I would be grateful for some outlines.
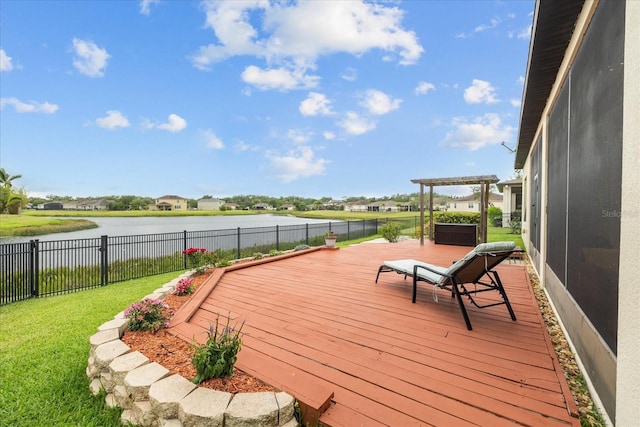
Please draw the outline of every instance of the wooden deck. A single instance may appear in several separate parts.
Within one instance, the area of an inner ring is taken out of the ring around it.
[[[549,339],[524,266],[503,262],[498,270],[518,319],[512,322],[504,305],[483,309],[467,305],[473,331],[467,330],[458,306],[446,291],[438,290],[438,302],[434,301],[433,288],[423,283],[419,285],[417,303],[411,304],[411,280],[394,273],[384,273],[375,285],[376,272],[384,260],[414,258],[441,265],[448,265],[468,252],[470,248],[438,245],[411,240],[398,243],[366,243],[336,250],[321,249],[294,256],[279,257],[217,270],[174,318],[170,331],[186,340],[204,340],[204,333],[217,313],[230,314],[235,322],[245,321],[243,343],[236,366],[295,396],[301,404],[306,421],[319,417],[321,425],[330,426],[579,426],[576,407]]]

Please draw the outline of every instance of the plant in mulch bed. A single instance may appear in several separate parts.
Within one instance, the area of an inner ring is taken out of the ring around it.
[[[174,294],[179,296],[183,296],[191,294],[194,290],[193,279],[180,279],[177,284],[175,288]]]
[[[207,332],[207,340],[205,344],[199,344],[194,340],[192,347],[194,351],[192,362],[196,370],[196,376],[192,381],[198,385],[207,379],[214,378],[228,377],[233,374],[234,366],[237,359],[237,354],[240,350],[242,342],[241,331],[244,325],[244,320],[238,329],[237,324],[232,327],[230,325],[230,313],[227,317],[226,325],[220,330],[220,315],[217,313],[215,324],[211,324]]]
[[[168,327],[168,322],[172,314],[168,305],[159,299],[146,298],[141,301],[132,304],[125,310],[124,315],[128,320],[128,329],[131,331],[150,331],[155,332],[160,329]]]

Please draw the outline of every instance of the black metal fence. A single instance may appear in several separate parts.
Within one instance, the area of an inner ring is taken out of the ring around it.
[[[112,283],[164,273],[188,269],[188,258],[182,251],[192,247],[214,251],[228,259],[239,259],[276,251],[290,250],[300,245],[318,246],[324,244],[324,233],[330,229],[342,240],[353,240],[377,234],[380,221],[376,219],[353,221],[342,221],[296,225],[168,233],[144,235],[116,236],[104,236],[86,239],[47,241],[32,240],[26,243],[0,244],[0,306],[31,298],[72,292],[106,285]],[[407,227],[415,226],[415,220],[405,220]]]

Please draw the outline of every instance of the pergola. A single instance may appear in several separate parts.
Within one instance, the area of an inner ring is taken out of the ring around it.
[[[487,238],[487,212],[488,206],[490,185],[498,183],[499,179],[494,175],[483,175],[481,176],[475,176],[442,178],[414,179],[410,181],[415,184],[420,184],[420,244],[424,246],[424,223],[425,218],[424,187],[428,185],[430,189],[429,202],[429,223],[430,225],[429,236],[430,241],[434,239],[433,204],[433,187],[456,185],[480,185],[481,209],[481,213],[479,235],[482,242],[486,242]]]

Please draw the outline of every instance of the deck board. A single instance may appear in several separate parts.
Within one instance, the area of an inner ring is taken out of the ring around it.
[[[378,267],[386,260],[414,258],[440,265],[448,265],[468,252],[469,248],[424,243],[411,240],[393,244],[366,243],[336,250],[316,250],[303,254],[231,269],[208,280],[189,304],[178,313],[170,331],[186,340],[204,339],[204,333],[217,314],[230,315],[235,323],[245,321],[243,347],[238,360],[238,367],[292,394],[304,403],[317,407],[333,392],[330,406],[320,417],[320,424],[328,426],[410,425],[579,426],[575,406],[551,345],[524,266],[505,262],[497,268],[518,319],[512,322],[504,305],[482,309],[466,305],[473,327],[472,331],[467,330],[456,300],[443,290],[437,290],[437,303],[431,286],[419,283],[417,303],[411,304],[412,281],[394,273],[383,273],[375,284]],[[487,292],[482,299],[491,302],[494,297]]]

